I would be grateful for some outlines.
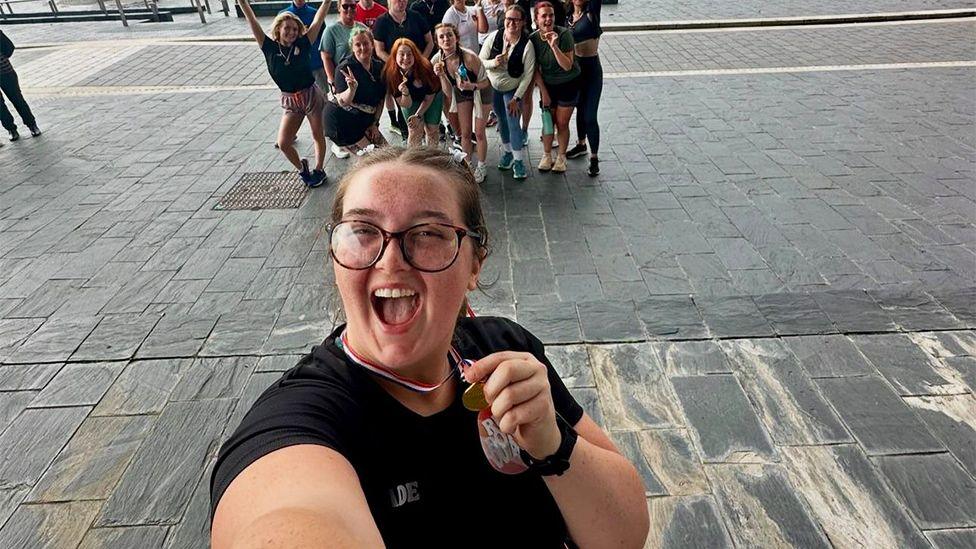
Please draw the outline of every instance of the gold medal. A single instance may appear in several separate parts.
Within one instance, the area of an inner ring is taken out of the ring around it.
[[[468,387],[464,392],[462,396],[462,403],[466,409],[473,411],[480,411],[489,407],[489,404],[486,399],[484,393],[484,382],[476,382]]]

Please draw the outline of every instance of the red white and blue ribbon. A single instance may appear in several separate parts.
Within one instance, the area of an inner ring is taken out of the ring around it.
[[[437,389],[445,384],[458,371],[463,376],[462,368],[474,363],[470,360],[462,359],[456,349],[452,347],[448,355],[452,366],[445,378],[439,382],[434,384],[421,382],[407,378],[384,366],[372,362],[356,352],[348,343],[348,333],[344,330],[337,341],[338,345],[345,353],[349,359],[369,372],[410,390],[420,393],[428,393]]]

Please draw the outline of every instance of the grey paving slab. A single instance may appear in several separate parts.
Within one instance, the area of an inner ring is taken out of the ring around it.
[[[783,468],[779,465],[757,464],[738,464],[734,465],[707,465],[706,471],[716,491],[716,497],[723,514],[730,526],[730,532],[737,545],[745,547],[778,546],[830,547],[828,540],[811,516],[806,504],[796,492]]]
[[[170,401],[178,401],[233,398],[237,398],[257,363],[257,357],[230,357],[226,358],[196,358],[187,368],[181,368],[180,380],[173,390],[169,397]]]
[[[96,405],[124,368],[124,363],[116,362],[103,362],[101,363],[81,363],[65,365],[29,405],[34,408]]]
[[[935,289],[928,292],[936,298],[939,302],[959,319],[966,323],[968,327],[973,327],[976,323],[976,288],[971,287],[967,288],[959,288]]]
[[[12,365],[0,366],[0,391],[38,390],[43,389],[54,376],[63,368],[63,364],[26,364],[22,365]]]
[[[516,311],[518,322],[528,329],[545,343],[574,343],[582,341],[582,335],[576,303],[572,302],[557,302],[546,304],[517,304]]]
[[[648,500],[650,527],[645,548],[689,548],[702,547],[729,548],[733,546],[712,495],[676,497],[652,498]]]
[[[32,485],[36,483],[58,452],[73,434],[89,412],[90,408],[77,407],[54,409],[28,409],[21,413],[0,437],[0,485],[10,488]],[[45,433],[43,437],[36,436],[39,433]]]
[[[669,376],[693,376],[717,373],[732,373],[731,366],[723,350],[716,342],[708,341],[664,342],[655,346],[659,358]]]
[[[154,315],[111,315],[105,317],[75,352],[71,356],[71,361],[89,361],[122,360],[132,358],[136,351],[159,321],[161,317]]]
[[[695,304],[691,297],[685,296],[653,297],[640,300],[636,302],[638,316],[651,337],[659,337],[671,339],[700,338],[706,337],[709,333]]]
[[[210,335],[218,319],[217,315],[203,316],[181,315],[176,314],[172,315],[168,314],[162,317],[140,347],[136,354],[136,358],[190,357],[196,354]]]
[[[682,429],[656,429],[642,431],[637,434],[640,447],[640,459],[653,473],[669,496],[702,495],[709,493],[710,488],[689,433]]]
[[[949,377],[966,386],[971,390],[976,386],[976,357],[967,356],[949,357],[942,360],[948,367],[948,369],[941,370],[945,376]]]
[[[283,372],[292,368],[301,360],[302,355],[274,355],[272,356],[265,356],[260,358],[255,368],[255,372]]]
[[[0,434],[4,431],[11,422],[24,410],[37,394],[37,391],[12,391],[8,392],[0,392]]]
[[[773,330],[752,299],[746,296],[712,297],[700,296],[694,299],[711,334],[718,337],[761,337],[774,335]]]
[[[208,466],[195,489],[183,518],[179,523],[171,527],[164,545],[159,546],[167,549],[191,549],[208,545],[210,537],[210,479],[212,466]]]
[[[725,462],[750,462],[775,460],[777,453],[734,375],[709,375],[709,376],[677,377],[670,378],[689,425],[693,431],[704,463]]]
[[[200,352],[201,356],[209,356],[255,354],[261,351],[273,328],[277,316],[272,313],[244,313],[232,313],[221,315]]]
[[[669,386],[662,366],[659,362],[653,349],[649,344],[623,344],[608,346],[589,346],[590,361],[593,366],[593,373],[603,406],[605,426],[612,430],[637,430],[650,428],[673,427],[681,424],[680,411]]]
[[[21,505],[0,530],[0,547],[28,547],[42,549],[56,549],[64,547],[74,547],[79,544],[92,520],[98,511],[100,502],[90,501],[78,501],[38,505]]]
[[[667,495],[667,491],[651,466],[643,457],[640,445],[639,433],[635,431],[612,431],[611,436],[615,444],[620,451],[635,467],[643,483],[645,495],[650,496],[660,496]]]
[[[957,319],[932,298],[920,290],[912,290],[893,288],[891,289],[868,290],[868,294],[889,314],[897,325],[904,331],[961,329],[965,327],[964,323]]]
[[[844,377],[871,374],[875,372],[874,368],[859,351],[848,336],[840,334],[836,335],[789,337],[783,339],[805,370],[812,378],[829,377]]]
[[[29,490],[29,487],[17,487],[15,488],[4,488],[0,489],[0,528],[2,528],[9,518],[17,509]]]
[[[136,273],[130,280],[100,312],[105,313],[142,313],[150,303],[154,302],[156,295],[160,293],[175,273],[171,271],[145,271]]]
[[[94,416],[157,414],[161,412],[184,372],[188,370],[194,359],[163,359],[161,360],[140,360],[129,363],[92,412]]]
[[[860,350],[875,366],[878,370],[895,388],[900,395],[952,394],[966,392],[965,384],[940,374],[937,370],[941,364],[933,360],[906,336],[899,334],[854,335],[853,340]]]
[[[645,339],[643,328],[637,317],[636,307],[634,301],[600,301],[596,302],[586,302],[577,304],[582,332],[584,340],[588,342],[636,341]]]
[[[230,399],[171,403],[158,418],[153,429],[140,447],[112,495],[105,503],[95,523],[96,526],[123,526],[161,524],[173,524],[179,520],[195,486],[202,474],[200,465],[214,449],[214,440],[222,430],[235,402]]]
[[[976,526],[976,483],[949,454],[932,454],[928,455],[888,456],[873,458],[888,483],[904,503],[922,529],[965,527]]]
[[[135,527],[112,528],[96,528],[88,530],[77,549],[97,549],[105,547],[133,547],[154,548],[162,547],[168,533],[168,527],[152,526],[133,526]]]
[[[596,388],[583,387],[585,388],[569,388],[570,392],[584,410],[584,412],[594,420],[597,424],[601,426],[605,424],[602,408],[599,398],[599,395]]]
[[[320,344],[325,334],[330,333],[334,324],[332,318],[309,315],[280,315],[276,320],[273,328],[262,350],[262,354],[301,354],[310,351],[313,346]]]
[[[750,341],[730,341],[723,344],[739,380],[775,443],[781,445],[827,444],[853,441],[850,435],[824,399],[815,385],[782,343],[773,339],[758,339]]]
[[[43,319],[29,318],[31,319],[0,319],[0,361],[3,360],[12,353],[43,323]]]
[[[966,529],[951,529],[926,532],[926,535],[936,548],[941,549],[964,549],[976,545],[976,528],[968,528]]]
[[[151,416],[100,417],[87,418],[25,499],[29,502],[50,502],[108,498],[141,442],[151,427],[155,418]]]
[[[596,386],[589,356],[586,349],[583,345],[550,345],[545,347],[546,356],[557,372],[564,384],[568,387],[591,387]]]
[[[877,376],[820,379],[816,381],[828,401],[869,455],[943,451],[944,446],[930,434],[924,425],[905,403]]]
[[[790,335],[823,334],[834,333],[836,329],[811,296],[803,294],[795,294],[780,293],[754,296],[753,300],[761,313],[770,324],[778,335]]]
[[[866,292],[859,290],[843,290],[839,291],[819,292],[812,295],[820,307],[841,333],[864,332],[881,332],[893,330],[894,324],[890,317]]]
[[[790,447],[782,449],[783,462],[798,493],[808,502],[812,515],[835,546],[928,547],[915,525],[881,480],[861,450],[855,445]]]
[[[96,326],[101,318],[95,317],[77,317],[73,318],[59,318],[48,320],[9,356],[4,360],[8,363],[30,363],[63,361],[69,358]]]
[[[976,479],[976,427],[976,399],[971,395],[948,395],[946,396],[920,397],[910,397],[903,399],[923,421],[930,431],[947,447],[949,451],[972,476]]]

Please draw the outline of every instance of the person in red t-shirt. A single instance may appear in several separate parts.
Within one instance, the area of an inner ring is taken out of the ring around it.
[[[384,6],[373,0],[358,0],[355,16],[355,21],[363,24],[372,31],[376,19],[388,11]]]

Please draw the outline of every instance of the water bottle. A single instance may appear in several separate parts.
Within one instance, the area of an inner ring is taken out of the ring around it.
[[[466,67],[462,62],[459,66],[458,71],[459,78],[465,81],[469,81],[468,75],[468,71]]]
[[[551,110],[549,107],[542,107],[541,111],[542,113],[543,135],[554,135],[554,125]]]

